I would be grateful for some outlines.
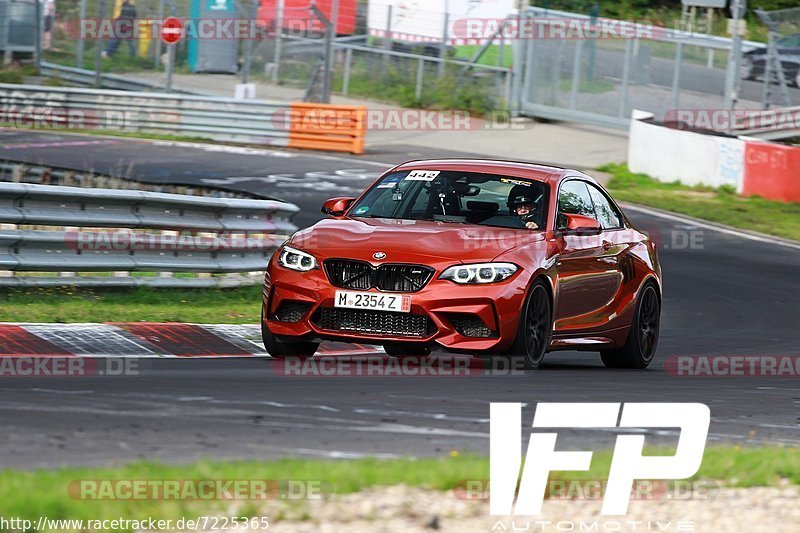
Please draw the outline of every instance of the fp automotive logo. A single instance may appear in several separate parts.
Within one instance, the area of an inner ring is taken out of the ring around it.
[[[710,422],[710,412],[707,405],[696,403],[610,403],[539,403],[536,407],[532,428],[681,428],[676,453],[670,456],[643,456],[645,435],[617,435],[602,511],[603,515],[626,515],[634,480],[675,480],[689,478],[697,472],[701,464]],[[593,453],[585,451],[555,451],[557,432],[531,432],[524,468],[520,476],[522,403],[492,403],[490,414],[490,514],[495,515],[537,515],[541,512],[550,471],[585,471],[590,469]],[[515,506],[514,497],[519,479],[519,489]]]

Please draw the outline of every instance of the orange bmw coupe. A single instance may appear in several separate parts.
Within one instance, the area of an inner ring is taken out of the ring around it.
[[[268,266],[263,293],[262,330],[265,347],[272,357],[312,357],[323,340],[382,345],[391,357],[421,357],[439,349],[485,357],[517,357],[527,369],[537,368],[549,350],[598,351],[606,368],[646,368],[654,358],[659,334],[662,278],[655,244],[646,234],[636,229],[602,186],[581,171],[534,164],[486,160],[443,159],[407,162],[386,172],[357,198],[336,198],[326,201],[322,209],[328,218],[295,234],[275,253]]]

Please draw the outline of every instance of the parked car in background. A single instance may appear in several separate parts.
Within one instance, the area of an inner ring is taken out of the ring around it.
[[[779,57],[787,84],[800,88],[800,34],[794,34],[782,38],[777,41]],[[764,46],[750,50],[743,55],[741,67],[741,77],[748,80],[755,80],[763,77],[766,72],[767,54],[768,48]]]

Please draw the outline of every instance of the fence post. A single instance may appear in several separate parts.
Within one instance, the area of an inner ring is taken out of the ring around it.
[[[282,49],[282,31],[284,14],[285,0],[278,0],[277,5],[275,19],[275,45],[273,59],[272,82],[276,84],[279,82],[279,74]]]
[[[160,32],[164,17],[164,0],[159,0],[158,17],[157,26],[155,29],[151,24],[151,37],[155,37],[155,69],[159,69],[161,62],[161,43]]]
[[[732,4],[731,8],[733,16],[734,33],[732,36],[732,45],[728,60],[728,64],[726,72],[724,99],[726,109],[733,110],[737,96],[738,82],[742,51],[742,37],[739,33],[738,26],[744,16],[746,9],[746,0],[732,0]]]
[[[248,84],[250,72],[252,66],[253,46],[253,40],[255,36],[253,30],[255,26],[255,22],[257,19],[257,13],[259,4],[259,0],[252,0],[252,5],[251,10],[248,16],[248,21],[250,24],[250,30],[245,47],[245,61],[242,70],[242,84]]]
[[[671,96],[671,104],[673,109],[677,109],[679,100],[681,67],[683,52],[683,43],[678,41],[676,48],[676,53],[673,71],[673,80]]]
[[[387,21],[386,32],[384,36],[383,47],[387,53],[382,55],[381,68],[381,76],[387,70],[387,66],[390,59],[389,51],[390,53],[392,46],[392,27],[393,9],[393,5],[388,5],[387,16]]]
[[[571,89],[570,98],[570,109],[576,109],[578,97],[580,78],[581,58],[582,52],[583,40],[577,40],[576,45],[573,63],[573,68]]]
[[[626,43],[622,79],[622,91],[618,115],[620,117],[624,117],[627,113],[628,108],[629,88],[630,67],[633,51],[633,46],[634,44],[632,40],[628,39]]]
[[[82,35],[79,34],[77,43],[76,44],[76,68],[83,68],[85,45],[85,40]],[[80,6],[80,10],[79,15],[80,19],[79,26],[86,19],[87,15],[87,0],[81,0]]]
[[[103,41],[98,39],[96,42],[95,59],[95,88],[101,88],[102,84],[102,65]],[[99,18],[102,22],[105,16],[105,0],[99,0]]]
[[[440,78],[444,77],[446,69],[446,61],[448,45],[449,29],[449,13],[447,7],[446,7],[444,15],[444,23],[441,47],[440,52],[439,75]],[[445,1],[445,6],[448,4]]]
[[[343,96],[347,96],[349,92],[350,76],[351,76],[352,60],[353,51],[352,48],[347,48],[345,54],[345,63],[343,77],[343,81],[342,92]]]
[[[420,102],[422,98],[424,77],[425,60],[421,58],[418,61],[416,81],[416,88],[415,97],[417,102]]]

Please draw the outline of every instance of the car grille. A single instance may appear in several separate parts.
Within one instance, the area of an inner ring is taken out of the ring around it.
[[[399,337],[406,337],[423,338],[432,334],[433,327],[427,316],[389,312],[365,310],[326,308],[322,308],[315,315],[313,321],[320,328],[324,330],[350,332],[372,335],[385,335]]]
[[[405,264],[387,264],[376,268],[365,262],[335,259],[325,261],[325,268],[328,278],[334,286],[343,288],[363,290],[374,288],[384,291],[395,292],[416,292],[422,289],[430,280],[434,272],[432,268],[426,266]]]

